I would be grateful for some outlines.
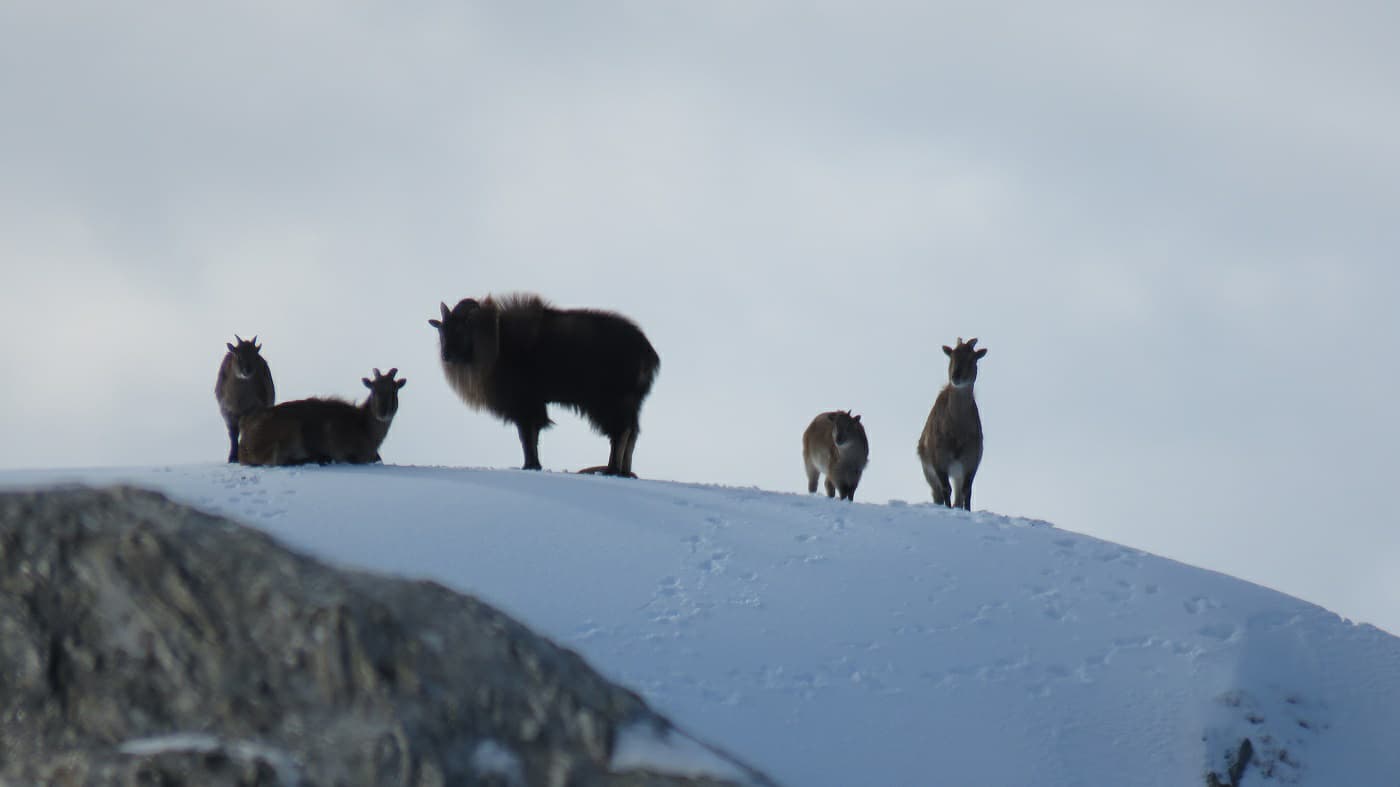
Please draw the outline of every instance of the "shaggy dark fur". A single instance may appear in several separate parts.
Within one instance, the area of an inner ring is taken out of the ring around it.
[[[638,435],[640,410],[660,366],[659,357],[641,330],[629,320],[614,313],[592,310],[560,310],[531,294],[481,300],[463,299],[452,309],[441,303],[441,319],[428,320],[439,332],[442,364],[448,382],[468,406],[488,411],[517,427],[524,455],[524,469],[541,469],[537,443],[540,431],[551,425],[547,404],[561,404],[574,409],[610,440],[611,448],[607,466],[593,469],[612,475],[632,476],[632,457]]]
[[[235,335],[236,344],[226,343],[228,350],[220,365],[214,390],[221,414],[225,422],[230,442],[228,462],[237,462],[241,416],[274,406],[275,390],[269,366],[261,356],[256,335],[250,342]]]
[[[363,377],[362,382],[371,391],[364,403],[358,406],[339,399],[313,398],[289,402],[250,414],[242,420],[242,437],[237,459],[244,465],[294,465],[310,463],[370,463],[380,461],[378,450],[386,436],[398,408],[398,390],[406,384],[406,379],[393,379],[398,369],[392,369],[384,376],[375,368],[373,380]]]

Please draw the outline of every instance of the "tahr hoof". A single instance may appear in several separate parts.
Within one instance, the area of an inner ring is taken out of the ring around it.
[[[581,474],[588,474],[607,475],[617,477],[637,478],[636,474],[631,472],[626,473],[622,473],[615,471],[604,465],[593,466],[576,471]]]

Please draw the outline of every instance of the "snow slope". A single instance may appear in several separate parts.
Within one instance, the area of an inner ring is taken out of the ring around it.
[[[789,785],[1201,785],[1248,736],[1257,755],[1241,784],[1355,785],[1393,783],[1400,771],[1400,749],[1391,742],[1400,721],[1400,639],[1268,589],[1027,520],[902,504],[875,505],[756,490],[518,471],[393,466],[259,469],[211,464],[148,468],[0,472],[0,487],[131,481],[265,529],[297,547],[332,561],[438,581],[486,599],[583,655],[604,673],[632,687],[689,731],[746,759]]]

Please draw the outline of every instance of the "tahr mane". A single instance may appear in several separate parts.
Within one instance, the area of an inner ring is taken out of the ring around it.
[[[438,331],[441,361],[448,384],[470,407],[487,411],[517,427],[527,469],[539,469],[538,434],[551,424],[546,405],[561,404],[578,412],[611,441],[609,462],[602,470],[610,474],[631,475],[632,456],[639,430],[639,413],[659,366],[659,357],[641,330],[627,318],[607,311],[556,308],[537,295],[524,293],[485,296],[481,301],[464,297],[451,309],[444,303],[440,305],[441,318],[428,321]]]

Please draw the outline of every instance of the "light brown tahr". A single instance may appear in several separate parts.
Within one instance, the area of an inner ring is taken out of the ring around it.
[[[977,362],[987,353],[986,349],[975,349],[976,337],[965,342],[959,337],[956,347],[943,346],[944,353],[949,356],[949,382],[940,392],[931,410],[917,445],[917,452],[935,503],[971,510],[972,485],[983,453],[983,435],[979,412],[974,396],[974,384],[977,377]]]
[[[228,351],[223,358],[218,371],[214,390],[221,414],[225,422],[230,442],[228,462],[237,462],[241,417],[274,406],[275,390],[269,366],[260,354],[256,335],[250,342],[235,335],[236,344],[226,343]]]
[[[340,399],[313,398],[288,402],[246,416],[242,421],[242,434],[238,456],[239,462],[246,465],[294,465],[312,463],[368,463],[380,461],[378,450],[386,436],[398,408],[398,392],[406,383],[406,379],[393,379],[398,369],[392,369],[384,376],[375,368],[373,379],[363,378],[362,382],[371,393],[359,407]]]
[[[848,410],[825,412],[815,417],[805,431],[803,437],[803,458],[808,481],[808,493],[816,493],[819,475],[825,475],[825,489],[829,498],[839,493],[840,499],[853,501],[854,494],[868,460],[869,447],[866,433],[858,415],[854,415]]]

